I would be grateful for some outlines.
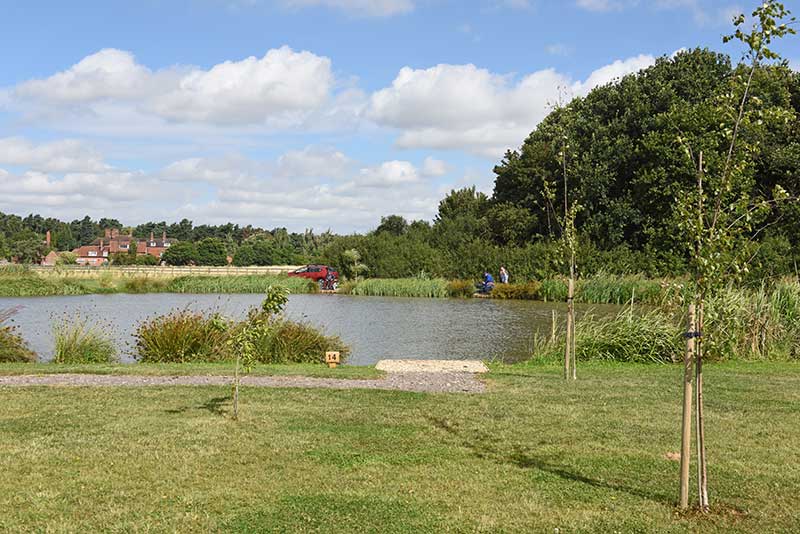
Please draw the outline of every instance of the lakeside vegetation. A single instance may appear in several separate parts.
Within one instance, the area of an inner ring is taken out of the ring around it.
[[[692,532],[717,533],[792,532],[800,521],[796,498],[800,491],[800,474],[795,461],[800,429],[791,415],[797,411],[800,369],[797,364],[724,363],[707,366],[706,379],[715,388],[706,410],[708,428],[714,437],[714,506],[709,514],[676,513],[678,463],[673,458],[681,443],[675,431],[681,408],[675,401],[682,371],[676,366],[588,363],[582,365],[583,380],[565,385],[560,365],[493,365],[485,395],[442,394],[434,395],[386,391],[247,388],[240,422],[230,420],[230,387],[117,387],[111,396],[105,388],[58,388],[0,388],[3,417],[0,436],[0,530],[12,532],[41,531],[329,531],[435,532],[455,528],[459,531],[536,532]],[[318,366],[320,372],[354,372],[351,368],[331,370]]]
[[[148,275],[120,276],[110,270],[100,270],[91,273],[92,277],[82,276],[73,276],[68,272],[42,272],[30,270],[23,267],[0,267],[0,297],[53,296],[122,293],[195,293],[199,294],[216,293],[264,293],[269,286],[284,286],[292,293],[314,293],[319,291],[318,285],[306,279],[290,277],[283,275],[202,276],[171,276]]]
[[[36,357],[35,353],[29,349],[25,341],[17,332],[15,326],[8,324],[9,320],[14,316],[17,310],[12,308],[5,310],[0,309],[0,363],[23,362],[31,362],[35,361]]]

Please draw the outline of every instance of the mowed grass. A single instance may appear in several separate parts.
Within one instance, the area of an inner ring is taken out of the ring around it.
[[[228,376],[234,374],[234,363],[180,363],[86,364],[26,363],[0,363],[0,376],[18,375],[62,374],[66,373],[159,376],[201,375]],[[359,379],[371,379],[384,377],[386,373],[376,370],[374,366],[351,366],[345,365],[332,369],[324,365],[297,363],[295,364],[275,364],[255,365],[249,374],[256,376],[300,376],[324,378]]]
[[[562,381],[559,366],[493,366],[486,395],[420,394],[398,392],[243,388],[240,422],[229,419],[229,388],[212,387],[134,388],[0,388],[0,531],[239,532],[595,532],[795,532],[800,522],[800,465],[796,457],[800,440],[800,364],[730,364],[706,366],[707,433],[712,514],[676,512],[678,464],[665,456],[680,449],[680,365],[584,364],[575,383]]]

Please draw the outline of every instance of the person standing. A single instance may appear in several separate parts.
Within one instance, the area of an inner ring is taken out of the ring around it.
[[[509,282],[509,274],[507,270],[506,270],[504,266],[501,266],[500,269],[499,273],[500,283],[504,284],[508,284]]]

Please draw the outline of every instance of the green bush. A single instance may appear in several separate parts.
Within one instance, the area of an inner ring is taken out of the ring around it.
[[[55,343],[54,362],[64,364],[91,363],[112,363],[116,361],[116,349],[112,340],[105,334],[100,326],[88,324],[82,317],[76,317],[72,320],[65,318],[55,323],[53,330]]]
[[[454,280],[447,283],[447,287],[448,295],[453,298],[471,298],[475,292],[475,282],[468,280]]]
[[[5,323],[18,311],[15,307],[10,309],[0,310],[0,362],[6,363],[21,362],[34,362],[36,359],[36,354],[29,349],[23,338],[16,333],[16,328]]]
[[[184,309],[162,316],[152,318],[140,324],[137,330],[136,347],[139,361],[146,363],[178,363],[201,362],[218,362],[231,359],[227,345],[230,323],[216,314],[209,315]]]
[[[491,298],[502,299],[537,300],[541,300],[541,289],[542,285],[540,282],[533,281],[523,284],[497,284],[490,294]]]

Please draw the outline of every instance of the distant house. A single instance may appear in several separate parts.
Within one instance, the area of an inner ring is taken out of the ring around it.
[[[120,235],[118,229],[106,229],[104,237],[96,239],[89,245],[85,245],[73,250],[77,257],[76,262],[82,265],[99,266],[109,260],[111,255],[118,253],[130,253],[131,247],[135,244],[137,256],[151,255],[159,260],[163,254],[176,240],[168,239],[165,231],[158,240],[151,231],[149,239],[136,238],[131,235]]]

